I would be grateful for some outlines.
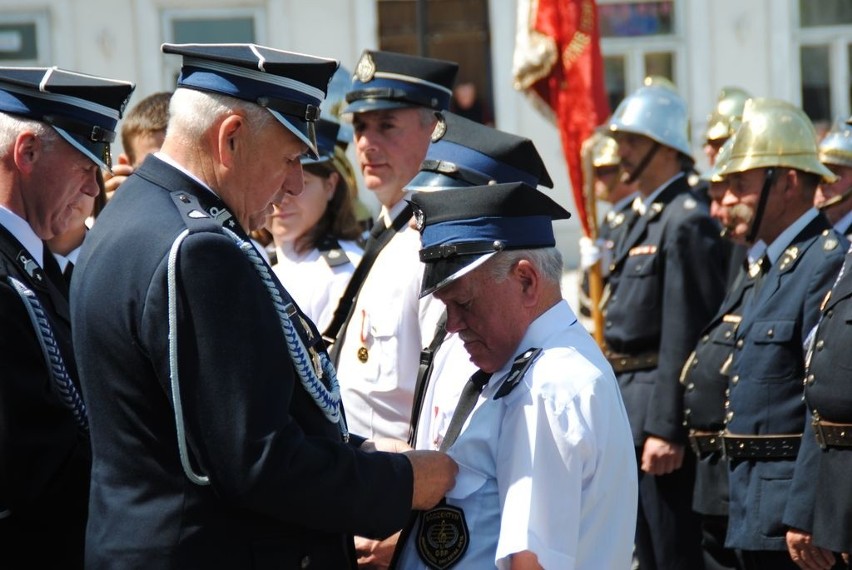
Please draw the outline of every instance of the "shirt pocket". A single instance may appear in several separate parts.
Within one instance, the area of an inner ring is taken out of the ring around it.
[[[799,375],[803,356],[803,349],[800,342],[796,336],[796,320],[764,320],[755,322],[748,333],[749,343],[754,345],[755,354],[747,355],[752,362],[755,371],[759,378],[768,381],[786,380]]]
[[[656,275],[657,271],[656,262],[657,258],[657,254],[637,254],[635,255],[630,255],[625,262],[623,275],[627,278],[646,278]]]

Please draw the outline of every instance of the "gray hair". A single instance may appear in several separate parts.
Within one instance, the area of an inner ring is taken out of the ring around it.
[[[220,94],[204,92],[185,88],[177,88],[171,98],[169,108],[169,120],[168,133],[184,139],[186,143],[194,144],[213,124],[224,116],[238,112],[244,116],[253,129],[262,130],[274,119],[273,115],[266,109],[255,104],[232,97]]]
[[[526,259],[542,273],[545,279],[560,285],[561,281],[563,264],[561,255],[556,247],[545,248],[510,250],[501,251],[496,254],[486,263],[492,275],[498,283],[506,279],[514,265],[522,259]]]
[[[19,134],[25,130],[29,130],[41,140],[45,148],[50,148],[59,138],[58,133],[49,125],[40,121],[15,116],[3,113],[0,113],[0,155],[5,155],[9,150]]]

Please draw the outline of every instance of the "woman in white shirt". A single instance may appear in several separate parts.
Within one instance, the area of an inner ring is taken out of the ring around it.
[[[333,121],[321,119],[317,126],[318,160],[303,158],[304,191],[297,196],[286,194],[281,203],[275,205],[267,225],[275,244],[276,262],[272,269],[298,305],[322,331],[330,322],[341,295],[362,256],[362,250],[356,241],[360,237],[361,230],[356,220],[352,196],[354,192],[352,171],[345,154],[345,144],[337,143],[337,135],[340,125]]]

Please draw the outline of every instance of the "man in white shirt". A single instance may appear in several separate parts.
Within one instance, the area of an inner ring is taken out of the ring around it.
[[[364,276],[357,273],[353,279],[360,287],[349,310],[338,309],[332,326],[348,315],[337,331],[326,329],[324,337],[337,339],[331,353],[335,355],[350,432],[367,437],[390,437],[406,441],[414,388],[424,334],[432,334],[442,309],[430,300],[418,300],[422,267],[415,254],[419,246],[419,235],[409,225],[411,214],[406,204],[404,187],[418,171],[425,155],[437,120],[435,113],[447,108],[457,68],[455,63],[394,53],[366,50],[359,61],[343,114],[351,116],[357,157],[367,188],[374,193],[383,206],[376,225],[392,235],[373,263]],[[377,248],[372,239],[366,246],[360,269],[362,274],[369,263],[371,249]]]
[[[460,470],[455,486],[447,495],[445,504],[419,514],[407,527],[397,556],[399,568],[496,568],[625,569],[630,568],[637,502],[637,474],[628,419],[612,369],[597,346],[560,295],[561,257],[555,246],[551,220],[569,218],[568,212],[538,190],[520,182],[416,193],[411,199],[422,235],[420,259],[427,263],[421,295],[432,294],[447,306],[447,332],[458,334],[478,371],[470,378],[450,416],[440,446],[458,462]]]

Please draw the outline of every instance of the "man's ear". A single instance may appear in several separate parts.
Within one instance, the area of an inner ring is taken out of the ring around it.
[[[219,124],[218,135],[218,147],[221,164],[227,168],[233,168],[236,154],[241,148],[241,144],[245,144],[246,139],[243,135],[247,132],[247,127],[245,119],[241,116],[237,114],[232,114],[227,117]]]
[[[26,174],[30,174],[34,169],[37,162],[43,154],[44,145],[40,137],[29,131],[24,131],[19,134],[14,141],[13,154],[15,164],[19,171]]]
[[[123,165],[130,165],[133,163],[132,162],[128,156],[128,155],[123,152],[119,154],[118,159],[118,164]]]
[[[522,259],[515,264],[512,270],[512,274],[519,282],[525,300],[525,304],[535,304],[538,300],[538,291],[541,278],[537,269],[529,260]]]

